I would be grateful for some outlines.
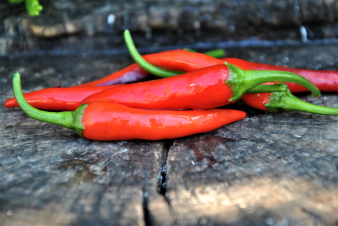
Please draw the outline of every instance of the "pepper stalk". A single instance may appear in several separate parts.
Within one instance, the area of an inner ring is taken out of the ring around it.
[[[247,70],[243,70],[231,64],[225,63],[229,70],[229,77],[226,83],[231,86],[233,93],[233,97],[228,101],[235,101],[239,99],[246,93],[250,93],[249,90],[256,87],[256,93],[259,92],[263,93],[265,89],[260,90],[259,85],[264,83],[271,82],[279,81],[284,82],[293,82],[301,85],[311,91],[313,97],[317,97],[320,96],[320,92],[318,88],[308,80],[301,76],[290,72],[278,71],[269,71]],[[170,77],[185,73],[183,72],[166,70],[155,66],[146,61],[138,52],[133,42],[130,32],[127,29],[124,33],[124,38],[129,51],[133,59],[144,69],[150,73],[160,77]]]
[[[271,93],[269,101],[264,105],[269,113],[276,113],[280,111],[281,109],[286,110],[293,110],[307,112],[316,114],[329,115],[338,115],[338,108],[335,108],[315,105],[301,100],[297,98],[293,95],[289,89],[285,90],[287,91],[279,92],[275,92]]]
[[[15,73],[13,77],[13,89],[14,95],[21,109],[29,116],[37,120],[58,125],[62,126],[66,128],[75,130],[82,137],[82,132],[85,128],[82,124],[82,118],[84,111],[87,106],[86,104],[82,105],[74,111],[53,112],[43,111],[35,108],[30,105],[26,100],[22,92],[21,85],[21,79],[19,73]]]

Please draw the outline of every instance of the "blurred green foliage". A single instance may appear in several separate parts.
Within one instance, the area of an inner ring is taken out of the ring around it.
[[[39,0],[8,0],[8,2],[12,4],[16,4],[20,3],[25,2],[25,4],[27,11],[30,16],[38,16],[40,12],[43,8],[39,3]]]

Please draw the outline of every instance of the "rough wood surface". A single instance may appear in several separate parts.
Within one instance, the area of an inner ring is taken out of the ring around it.
[[[28,118],[20,109],[5,109],[2,105],[5,99],[12,96],[11,75],[18,70],[23,75],[23,87],[25,91],[34,90],[57,85],[68,86],[102,77],[131,63],[129,58],[94,57],[90,58],[84,57],[49,57],[18,59],[1,58],[0,73],[0,225],[189,225],[199,224],[246,225],[337,225],[338,187],[338,116],[323,116],[297,112],[287,112],[271,115],[254,110],[239,103],[230,107],[248,111],[246,119],[207,133],[169,141],[135,141],[93,142],[80,138],[72,131],[54,125],[50,125]],[[337,70],[337,45],[293,48],[257,49],[233,49],[228,51],[228,55],[250,60],[313,69],[319,68]],[[332,93],[315,99],[306,94],[298,96],[309,102],[326,106],[338,107],[338,96]]]
[[[166,203],[163,198],[156,192],[157,178],[162,162],[163,142],[132,141],[128,142],[123,141],[115,142],[91,142],[79,137],[71,131],[60,127],[43,123],[26,117],[21,110],[0,112],[0,173],[0,213],[1,225],[111,225],[116,223],[130,225],[145,225],[144,206],[148,199],[153,200],[155,208],[152,213],[160,215],[164,217],[169,214]]]
[[[39,1],[43,5],[43,9],[38,17],[29,17],[23,4],[10,4],[6,1],[0,1],[0,55],[15,54],[35,54],[43,52],[53,55],[61,55],[100,51],[103,54],[110,54],[115,51],[123,51],[122,31],[126,28],[134,32],[138,32],[140,38],[136,43],[144,47],[153,47],[155,42],[158,47],[185,45],[195,48],[206,43],[213,45],[208,48],[218,48],[217,43],[221,42],[238,40],[264,45],[263,40],[302,40],[302,35],[299,28],[305,29],[308,40],[321,39],[333,39],[338,37],[338,5],[336,0],[261,0],[257,1],[245,0],[210,1],[206,0],[195,1],[187,0],[174,0],[164,1],[160,0],[144,1],[133,0],[123,1],[57,0],[52,1]]]
[[[288,112],[275,115],[266,115],[262,114],[249,117],[242,121],[234,123],[210,133],[176,140],[174,144],[170,149],[168,159],[168,181],[167,185],[168,199],[174,214],[176,221],[179,225],[190,224],[222,224],[227,223],[233,225],[312,225],[322,224],[333,225],[337,222],[337,194],[338,176],[337,172],[338,158],[338,116],[322,116],[303,113]],[[332,106],[338,107],[338,96],[326,96],[323,101]]]

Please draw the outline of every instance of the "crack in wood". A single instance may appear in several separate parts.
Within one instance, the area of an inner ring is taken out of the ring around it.
[[[145,189],[143,189],[143,201],[142,205],[143,209],[144,222],[146,226],[151,226],[152,224],[151,220],[150,213],[148,206],[149,206],[148,192],[145,191]]]
[[[166,187],[167,179],[167,162],[169,151],[171,147],[174,143],[174,140],[165,140],[164,143],[164,151],[165,153],[163,155],[162,165],[160,171],[158,175],[159,176],[158,181],[158,190],[157,188],[158,193],[166,197],[166,193],[167,191]]]

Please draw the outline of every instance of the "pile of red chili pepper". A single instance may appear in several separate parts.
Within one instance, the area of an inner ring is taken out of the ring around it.
[[[234,58],[216,59],[220,51],[214,51],[202,54],[188,49],[182,50],[174,50],[141,56],[137,51],[131,38],[129,31],[124,31],[125,40],[130,53],[136,63],[96,81],[66,88],[49,88],[24,94],[21,92],[20,74],[14,74],[13,80],[14,98],[7,100],[4,105],[8,108],[20,106],[27,115],[38,120],[63,126],[76,131],[79,135],[92,140],[119,140],[142,139],[149,140],[170,139],[210,131],[244,118],[246,113],[238,110],[220,109],[215,108],[232,103],[240,99],[250,106],[269,112],[277,112],[281,109],[303,111],[317,114],[338,115],[338,108],[325,107],[311,104],[298,99],[290,93],[310,91],[313,97],[321,96],[319,91],[338,92],[338,71],[318,71],[303,69],[294,69],[278,66],[254,63]],[[165,78],[155,80],[139,82],[150,74]],[[134,83],[120,85],[121,81]]]

